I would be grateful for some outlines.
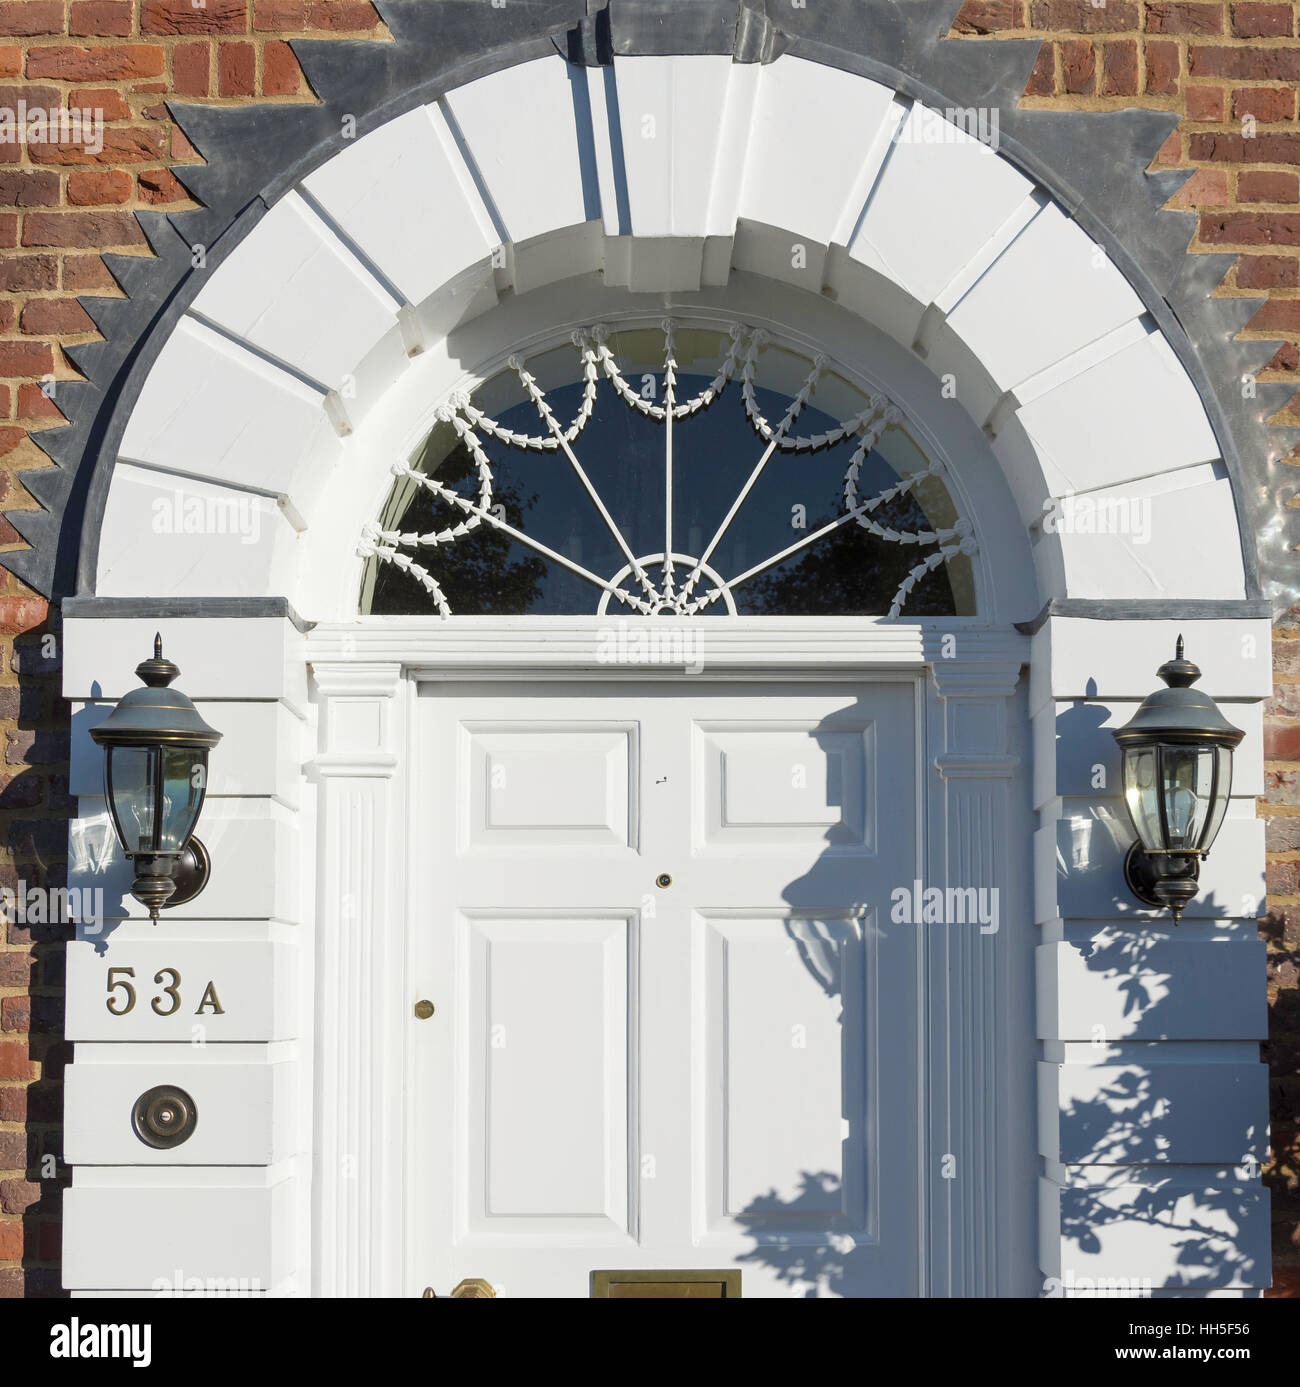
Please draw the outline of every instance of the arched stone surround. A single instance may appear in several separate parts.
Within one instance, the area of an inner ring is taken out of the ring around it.
[[[1039,1268],[1048,1277],[1131,1264],[1163,1286],[1184,1285],[1161,1202],[1229,1208],[1236,1233],[1209,1241],[1214,1286],[1257,1286],[1268,1217],[1235,1125],[1255,1122],[1258,946],[1249,927],[1263,853],[1252,811],[1268,645],[1244,481],[1222,405],[1164,296],[1188,291],[1164,231],[1126,254],[1095,203],[1052,199],[1066,181],[973,140],[898,142],[942,73],[967,106],[988,93],[937,40],[879,49],[909,75],[757,22],[715,33],[710,4],[672,14],[692,52],[656,53],[653,30],[579,24],[571,39],[544,32],[460,65],[438,52],[440,79],[415,84],[396,44],[368,135],[319,158],[338,101],[293,119],[316,134],[309,157],[289,138],[261,202],[233,175],[179,236],[156,223],[164,270],[180,283],[111,380],[121,394],[96,415],[80,600],[69,604],[67,690],[85,724],[126,687],[141,633],[162,621],[195,696],[221,702],[237,748],[205,817],[217,859],[242,864],[193,914],[148,934],[130,917],[72,947],[68,1034],[80,1044],[70,1090],[69,1285],[103,1288],[102,1219],[128,1204],[146,1221],[218,1208],[274,1287],[345,1292],[400,1290],[403,1257],[393,1225],[401,1151],[385,1143],[403,1039],[381,988],[400,948],[401,892],[374,867],[404,828],[410,671],[504,669],[501,632],[446,634],[355,622],[352,524],[374,513],[388,484],[386,457],[412,442],[445,392],[476,380],[504,348],[571,311],[577,321],[664,304],[801,322],[935,426],[980,531],[984,603],[959,660],[945,660],[935,629],[864,623],[847,669],[925,669],[934,738],[924,749],[936,807],[935,870],[1020,891],[1015,951],[936,937],[931,966],[954,982],[932,1039],[950,1081],[930,1111],[935,1153],[957,1150],[970,1179],[931,1183],[929,1288],[938,1295],[1032,1290],[1030,1216],[1016,1194],[1031,1178],[1027,1116],[1007,1089],[1009,1055],[1023,1069],[1030,937],[1038,926]],[[252,1080],[296,1093],[201,1171],[169,1170],[166,1191],[121,1176],[94,1123],[96,1079],[121,1065],[101,1014],[104,942],[159,961],[187,929],[206,966],[249,968],[252,948],[273,985],[254,1028],[231,1035]],[[1176,613],[1193,622],[1207,685],[1248,729],[1235,803],[1202,896],[1176,940],[1122,895],[1120,801],[1094,781],[1097,763],[1114,770],[1107,730],[1143,692]],[[1208,1093],[1227,1115],[1219,1136],[1180,1136],[1175,1168],[1156,1152],[1100,1167],[1066,1119],[1111,1066],[1129,1064]],[[1043,501],[1071,494],[1151,498],[1153,544],[1040,531]],[[180,546],[150,527],[159,495],[251,498],[262,520],[255,543],[231,533]],[[97,766],[81,725],[72,778],[83,805],[73,842],[85,849],[98,812]],[[1160,201],[1121,160],[1108,216]],[[1130,976],[1176,1002],[1157,1017],[1122,1006]],[[1108,124],[1154,149],[1164,117],[1142,116]],[[927,178],[907,157],[920,148],[952,155],[946,178]],[[579,639],[532,652],[557,668],[583,661]],[[846,657],[814,634],[799,658],[829,668]],[[720,658],[742,670],[760,657],[741,632]],[[73,878],[121,887],[85,850]],[[1010,87],[1017,58],[978,56]],[[498,118],[517,104],[538,115],[521,131]],[[644,142],[627,112],[664,116]],[[1080,1224],[1103,1229],[1098,1252],[1071,1235]],[[579,6],[545,6],[557,35]],[[351,92],[344,54],[319,58]],[[191,244],[205,245],[208,269],[190,271]]]

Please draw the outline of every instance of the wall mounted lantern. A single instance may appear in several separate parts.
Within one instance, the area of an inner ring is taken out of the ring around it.
[[[208,751],[220,741],[222,735],[206,724],[187,695],[168,687],[181,670],[163,657],[161,636],[156,634],[153,658],[143,661],[134,671],[145,685],[124,695],[105,721],[91,731],[92,740],[105,748],[105,793],[118,839],[137,872],[130,893],[145,906],[156,924],[160,908],[184,904],[199,894],[210,875],[210,857],[200,841],[192,836],[205,797]]]
[[[1227,722],[1211,697],[1189,687],[1202,676],[1199,667],[1183,658],[1184,641],[1178,636],[1175,657],[1157,670],[1167,686],[1145,698],[1132,720],[1112,733],[1123,751],[1123,785],[1126,805],[1139,841],[1133,844],[1125,860],[1125,877],[1132,894],[1149,906],[1170,909],[1176,924],[1185,905],[1196,895],[1200,860],[1208,855],[1225,815],[1231,790],[1232,755],[1245,734]]]

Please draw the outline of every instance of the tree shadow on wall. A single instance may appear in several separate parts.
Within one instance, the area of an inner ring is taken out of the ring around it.
[[[1241,946],[1222,939],[1222,919],[1194,917],[1179,926],[1133,909],[1115,865],[1114,833],[1132,839],[1127,824],[1104,817],[1057,856],[1060,877],[1103,872],[1116,901],[1107,913],[1132,916],[1066,944],[1070,957],[1107,986],[1098,991],[1120,998],[1120,1019],[1098,1034],[1095,1063],[1081,1061],[1076,1048],[1068,1063],[1042,1062],[1040,1080],[1059,1075],[1059,1147],[1045,1158],[1048,1180],[1059,1187],[1060,1265],[1043,1274],[1041,1295],[1054,1296],[1196,1295],[1216,1289],[1268,1284],[1267,1194],[1257,1180],[1266,1155],[1263,1078],[1249,1063],[1181,1062],[1180,1046],[1159,1043],[1163,1037],[1214,1033],[1214,1024],[1197,1026],[1229,1004],[1217,971],[1176,973],[1178,948],[1203,941],[1225,949]],[[828,1227],[827,1208],[846,1201],[841,1172],[823,1166],[803,1168],[747,1201],[736,1218],[754,1245],[736,1257],[737,1264],[758,1267],[795,1297],[862,1295],[859,1260],[877,1249],[858,1246],[852,1230]],[[824,944],[825,926],[801,918],[785,921],[793,958],[824,996],[838,1001],[842,1064],[843,1172],[862,1156],[854,1128],[874,1098],[850,1092],[852,1038],[843,991],[843,970]],[[1108,784],[1117,784],[1118,755],[1096,737],[1107,715],[1085,701],[1061,716],[1060,735],[1103,747]],[[822,886],[828,851],[784,893],[792,909],[836,897]],[[919,1199],[932,1203],[942,1172],[933,1153],[923,1154]],[[858,902],[879,921],[890,919],[887,901]],[[1212,893],[1199,903],[1212,914],[1219,904]],[[967,929],[967,925],[920,925],[920,929]],[[1022,1196],[1035,1208],[1038,1191],[1027,1187]],[[867,1293],[906,1294],[906,1286]]]
[[[1150,924],[1151,934],[1100,932],[1091,940],[1070,943],[1088,971],[1106,979],[1123,999],[1122,1022],[1107,1037],[1099,1022],[1095,1063],[1072,1060],[1056,1066],[1059,1081],[1076,1089],[1060,1093],[1058,1163],[1049,1157],[1048,1171],[1066,1183],[1059,1193],[1061,1258],[1058,1280],[1064,1294],[1191,1292],[1268,1284],[1267,1194],[1257,1180],[1267,1152],[1262,1117],[1265,1075],[1235,1064],[1182,1062],[1160,1038],[1187,1034],[1187,1014],[1211,1001],[1169,985],[1172,951],[1184,946],[1171,938],[1173,927]],[[1209,940],[1214,923],[1188,921],[1177,928]]]
[[[1224,931],[1244,932],[1238,914],[1212,893],[1200,895],[1181,925],[1134,902],[1122,878],[1122,860],[1134,835],[1122,802],[1119,754],[1106,723],[1107,710],[1081,699],[1057,717],[1057,753],[1068,783],[1094,785],[1087,813],[1071,817],[1067,836],[1058,837],[1056,868],[1067,916],[1114,921],[1067,935],[1060,967],[1083,969],[1106,984],[1098,989],[1087,978],[1064,986],[1119,1000],[1118,1016],[1101,1001],[1095,1024],[1074,1020],[1068,1064],[1053,1056],[1040,1067],[1059,1084],[1058,1149],[1046,1153],[1048,1178],[1059,1184],[1061,1265],[1050,1289],[1063,1294],[1191,1293],[1231,1287],[1250,1288],[1268,1284],[1267,1194],[1257,1180],[1267,1155],[1265,1071],[1248,1058],[1222,1063],[1222,1051],[1184,1060],[1184,1039],[1233,1035],[1224,1013],[1244,1000],[1224,987],[1221,971],[1195,967],[1195,957],[1177,952],[1186,947],[1241,948]],[[1096,1055],[1090,1063],[1079,1052],[1090,1043]]]

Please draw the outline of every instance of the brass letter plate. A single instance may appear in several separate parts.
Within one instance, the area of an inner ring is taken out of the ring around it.
[[[592,1272],[592,1298],[738,1298],[741,1294],[741,1271],[737,1269],[712,1270],[600,1270]]]

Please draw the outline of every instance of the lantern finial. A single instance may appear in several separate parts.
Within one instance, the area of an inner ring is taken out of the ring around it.
[[[162,639],[160,633],[155,633],[153,658],[144,661],[136,667],[136,675],[148,687],[166,687],[181,673],[180,669],[172,662],[164,658],[162,651]]]
[[[1176,653],[1175,658],[1180,661],[1183,659],[1184,651],[1184,640],[1181,632],[1176,639]],[[161,642],[159,637],[156,646],[156,651],[160,656],[161,652]]]
[[[1201,677],[1202,671],[1192,662],[1184,659],[1184,641],[1181,634],[1177,637],[1175,657],[1161,666],[1157,672],[1169,688],[1188,688]]]

